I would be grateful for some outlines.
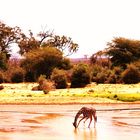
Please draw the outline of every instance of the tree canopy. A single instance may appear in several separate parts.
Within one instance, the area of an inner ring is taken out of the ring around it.
[[[36,38],[30,30],[29,32],[29,36],[25,36],[27,35],[23,34],[19,42],[18,43],[18,44],[20,48],[20,54],[23,54],[28,53],[28,52],[33,50],[34,49],[44,47],[54,47],[58,49],[64,54],[66,55],[64,56],[68,56],[74,53],[78,50],[78,44],[74,43],[70,37],[56,35],[52,33],[54,32],[45,31],[47,32],[40,32],[37,36]]]
[[[1,22],[0,23],[0,53],[5,53],[8,60],[11,55],[10,52],[11,52],[11,48],[9,48],[13,45],[11,44],[17,43],[20,38],[22,33],[21,32],[20,28],[16,26],[17,27],[11,27]]]
[[[22,61],[21,66],[28,72],[32,73],[34,76],[35,81],[41,74],[47,75],[45,76],[49,77],[52,71],[55,67],[59,67],[61,62],[62,62],[63,57],[62,56],[62,52],[59,50],[55,48],[51,47],[46,47],[48,48],[41,48],[35,49],[30,52],[27,53],[25,59]]]
[[[111,43],[110,41],[107,45],[109,46],[106,50],[106,54],[109,55],[110,58],[112,62],[113,66],[121,66],[126,67],[126,65],[139,60],[140,58],[140,41],[138,40],[127,39],[125,38],[120,37],[118,38],[114,38]]]
[[[18,26],[14,27],[11,27],[0,21],[0,53],[5,53],[7,57],[7,59],[9,59],[11,55],[10,53],[11,51],[11,46],[15,43],[19,46],[20,50],[19,53],[22,55],[37,48],[46,47],[54,47],[58,49],[66,56],[68,56],[74,53],[78,50],[78,44],[73,42],[73,40],[69,37],[64,36],[66,35],[61,36],[54,34],[52,30],[52,32],[48,30],[49,31],[42,31],[40,32],[36,35],[35,36],[31,30],[29,30],[29,35],[27,35],[21,31],[21,30]]]

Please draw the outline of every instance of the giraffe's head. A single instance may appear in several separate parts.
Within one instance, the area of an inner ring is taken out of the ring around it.
[[[76,129],[77,128],[76,123],[75,121],[73,124],[73,125]]]

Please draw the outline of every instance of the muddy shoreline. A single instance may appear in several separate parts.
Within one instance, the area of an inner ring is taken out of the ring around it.
[[[120,105],[140,105],[140,102],[129,102],[115,103],[97,103],[89,102],[85,103],[79,102],[74,103],[76,102],[71,103],[70,101],[70,103],[68,102],[66,103],[0,103],[0,105],[113,105],[111,106]]]

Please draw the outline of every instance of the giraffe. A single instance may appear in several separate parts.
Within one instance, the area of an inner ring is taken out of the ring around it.
[[[84,123],[85,123],[87,119],[91,119],[90,120],[88,127],[89,129],[90,127],[90,125],[92,121],[92,118],[94,118],[94,128],[95,126],[96,121],[97,123],[96,109],[94,108],[82,107],[77,113],[74,120],[73,126],[76,128],[77,128],[82,120],[85,119]],[[83,115],[81,119],[79,121],[77,125],[77,121],[81,114]]]

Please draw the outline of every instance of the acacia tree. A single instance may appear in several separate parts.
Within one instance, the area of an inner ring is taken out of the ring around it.
[[[18,41],[21,37],[22,34],[20,28],[16,26],[17,27],[11,27],[0,21],[0,69],[2,69],[6,70],[7,68],[7,64],[9,59],[12,54],[12,50],[11,48],[14,44],[18,42]]]
[[[13,43],[17,43],[20,38],[22,33],[21,32],[20,28],[16,26],[17,27],[11,27],[1,22],[0,23],[0,53],[2,53],[6,54],[6,57],[8,60],[11,55],[10,53],[11,51],[11,46]]]
[[[114,67],[115,66],[123,66],[121,67],[126,68],[126,65],[132,63],[130,62],[134,62],[140,60],[140,41],[138,40],[133,40],[120,37],[118,38],[114,38],[114,39],[106,45],[110,46],[106,49],[106,54],[110,56],[111,61]]]
[[[54,47],[55,47],[59,49],[63,54],[65,53],[66,54],[65,57],[68,56],[69,56],[74,53],[78,50],[78,44],[74,43],[70,37],[62,36],[63,37],[56,35],[55,35],[51,37],[52,38],[43,43],[47,46]]]
[[[29,36],[27,36],[24,34],[23,33],[21,37],[19,41],[18,39],[18,45],[20,49],[19,53],[22,55],[23,55],[34,49],[40,48],[39,47],[40,45],[39,40],[36,39],[30,29],[29,32]]]
[[[55,67],[59,67],[61,63],[63,58],[62,56],[62,52],[59,50],[55,48],[51,47],[46,47],[48,48],[38,48],[31,51],[26,54],[25,57],[21,63],[21,66],[25,69],[27,73],[29,73],[33,75],[33,80],[37,80],[37,79],[41,74],[46,75],[47,79],[49,77],[52,71]],[[26,78],[29,79],[29,77]]]
[[[32,49],[47,47],[54,47],[58,49],[64,54],[67,54],[64,56],[68,56],[74,53],[78,50],[78,44],[74,43],[71,38],[64,36],[55,35],[53,32],[47,31],[45,32],[43,31],[38,34],[36,38],[31,31],[30,29],[29,31],[29,37],[28,37],[24,34],[23,34],[21,39],[19,40],[18,44],[20,48],[20,54],[22,54],[29,53],[27,52],[34,50]]]

